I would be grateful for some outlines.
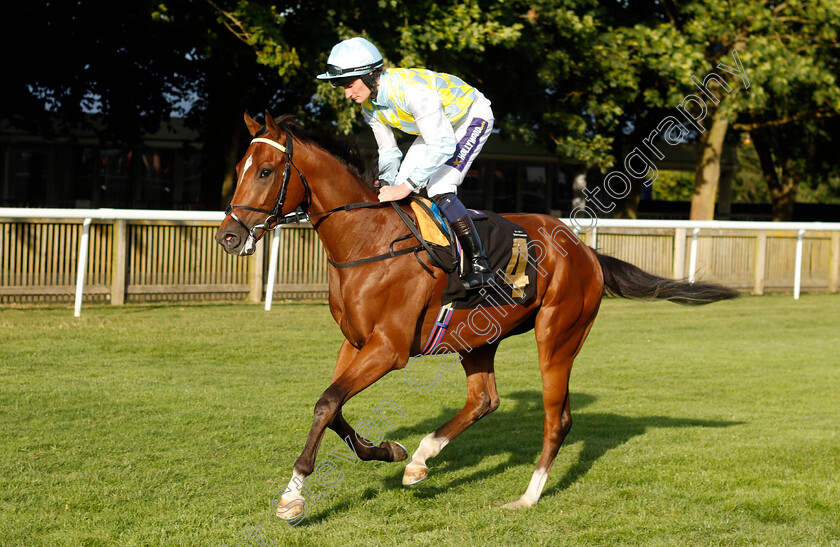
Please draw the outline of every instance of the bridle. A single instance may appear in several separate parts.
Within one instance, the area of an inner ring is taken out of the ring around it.
[[[410,253],[416,253],[422,248],[428,252],[430,260],[437,266],[448,272],[452,270],[436,258],[435,254],[408,216],[393,202],[361,202],[344,205],[325,211],[309,214],[307,210],[311,200],[311,191],[304,175],[292,161],[293,141],[291,134],[286,130],[286,146],[266,137],[254,137],[250,144],[261,143],[274,147],[286,155],[286,162],[281,183],[281,187],[272,210],[268,210],[249,206],[229,204],[224,213],[234,219],[248,234],[248,238],[239,255],[248,253],[256,243],[256,230],[268,231],[283,224],[298,224],[316,217],[329,215],[336,212],[384,206],[391,205],[412,233],[408,235],[394,240],[388,253],[358,260],[340,263],[327,258],[332,265],[341,268],[352,267],[391,258]],[[293,212],[280,217],[286,197],[290,176],[290,167],[295,167],[304,188],[304,196],[301,204],[304,214]],[[259,212],[267,215],[265,221],[250,228],[233,212],[238,209]],[[421,243],[416,246],[395,251],[393,247],[394,243],[411,236],[415,237]],[[418,257],[418,261],[430,274],[435,275]],[[455,244],[450,246],[454,253]]]
[[[282,224],[298,224],[316,217],[328,215],[341,211],[349,211],[362,208],[380,207],[388,204],[376,201],[353,203],[341,206],[325,211],[311,214],[306,211],[311,201],[311,191],[305,176],[293,162],[293,138],[287,129],[285,146],[274,140],[263,137],[256,137],[252,139],[251,144],[262,143],[273,147],[287,155],[281,185],[281,187],[272,210],[268,210],[249,206],[229,204],[224,213],[234,219],[248,234],[248,238],[240,254],[246,254],[256,242],[256,230],[268,231]],[[295,168],[304,187],[304,197],[300,205],[305,213],[292,212],[281,217],[282,210],[286,197],[290,176],[290,166]],[[258,212],[267,215],[265,221],[250,228],[233,212],[238,209]]]
[[[290,133],[286,130],[286,142],[285,146],[274,140],[262,137],[256,137],[251,140],[251,144],[262,143],[273,147],[282,152],[287,156],[282,178],[281,187],[272,210],[240,205],[229,204],[224,213],[230,216],[248,233],[248,238],[241,253],[247,253],[257,241],[256,230],[268,231],[281,224],[292,223],[299,223],[302,215],[294,213],[280,217],[285,202],[290,176],[290,166],[295,168],[304,187],[304,196],[301,207],[305,210],[310,200],[310,188],[303,173],[293,164],[293,141]],[[267,215],[265,221],[250,228],[233,212],[238,209],[259,212]]]

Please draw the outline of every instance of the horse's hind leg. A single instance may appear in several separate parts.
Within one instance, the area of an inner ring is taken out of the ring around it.
[[[526,491],[518,500],[504,505],[504,507],[513,509],[534,506],[539,499],[549,472],[554,460],[565,437],[571,428],[572,422],[568,393],[568,375],[567,373],[564,388],[553,395],[548,396],[544,393],[545,416],[544,423],[544,436],[541,456],[536,469],[530,481]],[[563,382],[562,374],[558,374],[556,379],[559,384]],[[571,362],[567,368],[570,372]]]
[[[464,407],[451,419],[442,426],[424,438],[406,466],[403,478],[403,485],[411,485],[426,478],[428,471],[426,460],[435,456],[453,439],[482,417],[494,411],[499,406],[499,398],[496,388],[493,367],[493,362],[498,343],[478,348],[463,357],[462,364],[467,375],[468,395]]]
[[[570,409],[568,385],[573,361],[584,341],[594,320],[595,313],[586,321],[579,322],[569,331],[564,332],[560,329],[548,327],[559,318],[559,314],[555,314],[549,309],[544,309],[539,312],[535,328],[536,332],[543,388],[543,400],[545,412],[542,452],[535,471],[525,492],[519,499],[504,506],[513,509],[533,506],[538,502],[551,467],[561,445],[571,428],[572,422]]]

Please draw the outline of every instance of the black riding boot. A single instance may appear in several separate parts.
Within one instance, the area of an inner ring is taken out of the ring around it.
[[[488,261],[487,257],[472,220],[468,214],[452,222],[451,225],[468,259],[471,268],[462,275],[462,282],[467,290],[476,289],[489,286],[495,283],[495,279]]]

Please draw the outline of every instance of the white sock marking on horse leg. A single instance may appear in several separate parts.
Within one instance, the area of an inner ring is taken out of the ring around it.
[[[537,468],[532,476],[530,483],[525,493],[516,501],[505,504],[503,507],[510,509],[517,509],[531,507],[537,503],[541,495],[548,474],[546,470],[542,468]]]
[[[289,491],[284,497],[288,496],[292,498],[302,498],[302,490],[303,484],[306,478],[300,474],[295,470],[291,479],[287,487]]]
[[[418,448],[413,455],[411,460],[407,463],[403,478],[403,485],[412,485],[426,478],[428,471],[426,464],[426,459],[436,456],[449,441],[449,439],[442,437],[437,437],[432,433],[423,438]]]
[[[522,497],[522,499],[531,505],[535,505],[539,499],[547,478],[547,472],[541,468],[537,468],[532,476],[528,487],[525,493]]]
[[[436,437],[434,433],[432,433],[423,438],[418,448],[412,456],[412,458],[406,466],[417,465],[425,466],[427,458],[432,458],[439,454],[442,449],[448,444],[449,440],[445,437]]]
[[[295,471],[288,485],[279,499],[274,498],[273,503],[276,516],[284,520],[289,521],[305,517],[306,513],[306,502],[302,495],[303,485],[306,478]]]

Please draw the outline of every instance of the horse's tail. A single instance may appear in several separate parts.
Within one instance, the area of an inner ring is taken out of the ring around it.
[[[633,299],[656,299],[667,300],[682,304],[693,305],[701,305],[738,297],[738,291],[724,286],[708,283],[691,283],[684,281],[666,279],[646,272],[631,264],[618,259],[595,252],[603,272],[605,289],[606,294]]]

